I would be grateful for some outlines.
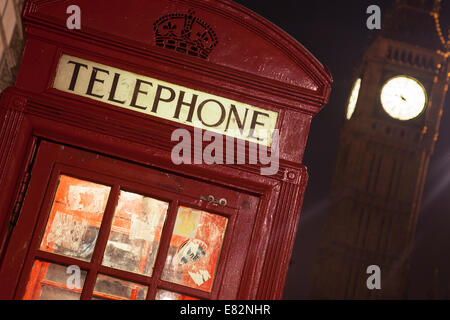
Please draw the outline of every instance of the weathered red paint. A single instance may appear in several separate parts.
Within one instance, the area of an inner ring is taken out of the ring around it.
[[[26,284],[21,270],[31,270],[29,255],[37,249],[33,231],[39,229],[38,214],[46,196],[37,186],[44,181],[46,188],[52,189],[52,174],[48,165],[62,162],[82,169],[81,156],[75,156],[77,148],[86,150],[87,154],[102,154],[102,161],[85,165],[92,170],[118,172],[118,179],[128,176],[139,182],[143,170],[149,166],[194,181],[190,190],[192,196],[199,197],[214,188],[229,194],[237,208],[241,205],[233,194],[246,193],[253,202],[255,220],[244,220],[252,226],[231,234],[235,237],[224,244],[227,254],[221,258],[217,282],[212,293],[199,297],[213,299],[281,299],[295,236],[307,177],[302,161],[311,119],[328,100],[331,80],[329,73],[307,50],[277,27],[248,10],[227,0],[132,0],[128,1],[90,0],[59,1],[51,0],[28,0],[25,5],[23,13],[27,42],[15,86],[6,90],[0,99],[0,186],[0,242],[1,248],[0,299],[19,298]],[[276,176],[260,176],[260,165],[173,165],[170,159],[170,151],[175,143],[170,141],[171,132],[178,127],[191,128],[52,89],[57,64],[62,54],[68,54],[173,83],[279,112],[277,127],[280,131],[280,170]],[[219,41],[206,60],[156,46],[153,31],[153,23],[162,16],[171,13],[185,13],[194,8],[196,15],[213,27]],[[66,7],[73,4],[80,6],[82,13],[82,30],[67,30],[66,25]],[[6,243],[8,227],[16,201],[22,194],[26,194],[20,217],[10,241]],[[35,164],[28,189],[22,187],[23,178],[27,174],[37,141],[41,141],[38,155],[42,168]],[[248,250],[231,250],[239,247],[239,241],[247,241]],[[67,145],[66,152],[56,151],[54,145]],[[197,206],[215,210],[200,201]],[[86,286],[93,286],[93,279],[88,277]]]

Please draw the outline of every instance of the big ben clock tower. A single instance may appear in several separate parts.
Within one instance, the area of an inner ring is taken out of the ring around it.
[[[345,123],[341,131],[336,167],[332,185],[331,204],[321,236],[320,251],[311,288],[311,298],[364,299],[390,299],[407,298],[407,285],[412,247],[428,165],[438,136],[438,131],[449,80],[449,41],[446,26],[441,25],[442,3],[438,0],[396,0],[392,12],[384,17],[382,30],[364,55],[349,98]],[[381,277],[381,290],[369,290],[367,284],[368,275],[367,268],[372,265],[379,266]]]

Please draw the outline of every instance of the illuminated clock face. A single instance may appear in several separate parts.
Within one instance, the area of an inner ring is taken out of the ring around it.
[[[421,83],[411,77],[403,76],[396,76],[386,82],[381,91],[381,102],[383,108],[392,118],[405,121],[415,118],[424,110],[426,103],[426,92]]]
[[[360,88],[361,84],[361,78],[360,78],[358,79],[357,79],[354,85],[350,96],[348,105],[347,109],[347,113],[346,118],[349,120],[352,116],[355,109],[358,98]]]

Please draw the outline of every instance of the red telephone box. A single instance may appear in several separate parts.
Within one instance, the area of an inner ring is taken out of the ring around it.
[[[0,298],[5,299],[281,299],[308,175],[302,161],[311,119],[328,100],[331,81],[329,73],[309,52],[282,31],[254,13],[228,0],[138,0],[122,1],[100,0],[28,0],[24,6],[23,17],[27,42],[15,86],[6,90],[1,97],[0,174],[0,253]],[[213,137],[226,141],[210,155],[231,154],[242,161],[195,162],[195,155],[207,150]],[[252,151],[263,147],[279,159],[276,170],[268,174],[261,174],[268,164],[252,160]],[[193,163],[173,161],[173,154],[181,140],[174,139],[174,130],[192,138],[182,155],[194,156]],[[68,19],[79,10],[81,29],[70,29]],[[78,285],[70,285],[66,278],[78,269]],[[255,133],[258,129],[268,132],[266,137]]]

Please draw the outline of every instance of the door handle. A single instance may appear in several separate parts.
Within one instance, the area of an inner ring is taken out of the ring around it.
[[[226,206],[227,204],[227,200],[224,198],[219,199],[215,199],[214,196],[210,195],[208,197],[202,196],[199,198],[202,200],[209,201],[207,202],[215,204],[217,205]]]

